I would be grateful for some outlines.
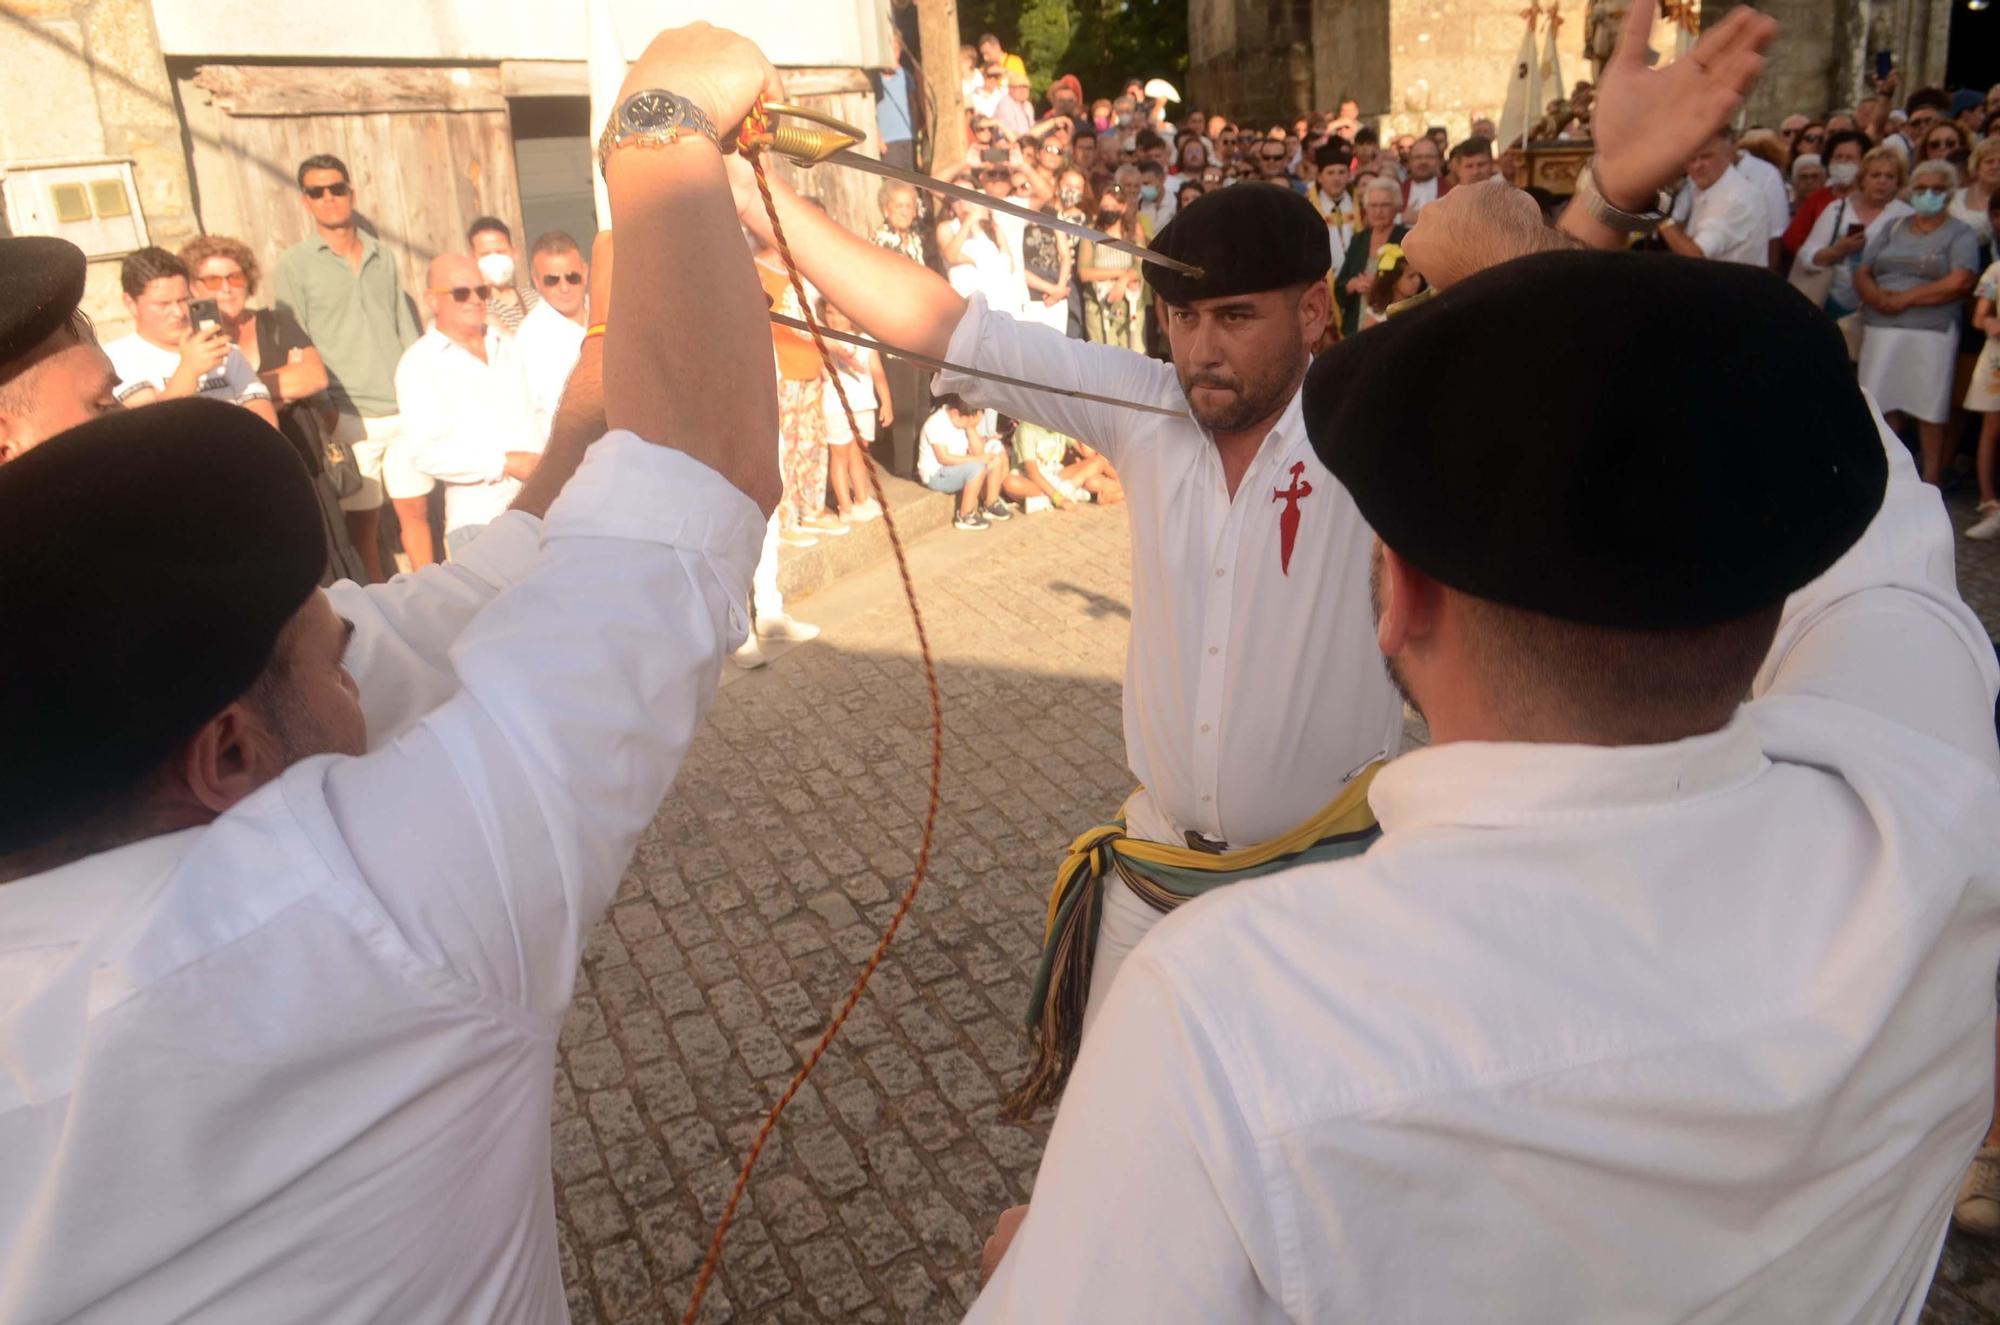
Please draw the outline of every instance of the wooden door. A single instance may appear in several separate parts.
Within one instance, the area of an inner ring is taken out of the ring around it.
[[[269,276],[280,253],[312,232],[295,180],[298,163],[321,152],[341,158],[351,171],[361,225],[395,255],[404,288],[415,297],[425,288],[427,263],[440,253],[467,252],[466,227],[480,215],[496,215],[513,229],[518,249],[525,249],[508,112],[497,67],[358,67],[198,65],[176,81],[190,135],[197,207],[205,233],[232,235],[248,243]]]

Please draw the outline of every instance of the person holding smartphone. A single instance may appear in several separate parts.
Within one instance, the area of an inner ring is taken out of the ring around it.
[[[117,399],[128,407],[195,395],[224,400],[247,408],[274,427],[278,425],[268,389],[231,341],[213,299],[191,299],[187,267],[178,257],[159,247],[146,247],[126,256],[120,270],[125,305],[134,322],[134,332],[103,347],[119,377]]]
[[[1896,149],[1884,146],[1867,151],[1860,164],[1858,180],[1851,191],[1823,210],[1798,251],[1796,270],[1808,275],[1830,268],[1832,273],[1824,298],[1824,309],[1838,321],[1858,312],[1862,302],[1855,290],[1854,274],[1867,243],[1883,229],[1914,213],[1910,204],[1899,197],[1907,171]],[[1850,334],[1850,343],[1858,354],[1858,334]]]

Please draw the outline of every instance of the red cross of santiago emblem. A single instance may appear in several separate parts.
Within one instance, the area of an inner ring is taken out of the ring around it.
[[[1274,489],[1273,500],[1286,502],[1285,508],[1280,517],[1281,547],[1281,572],[1288,577],[1290,560],[1294,547],[1300,521],[1299,502],[1313,491],[1312,486],[1301,479],[1305,467],[1303,462],[1295,462],[1289,470],[1293,480],[1287,489]]]

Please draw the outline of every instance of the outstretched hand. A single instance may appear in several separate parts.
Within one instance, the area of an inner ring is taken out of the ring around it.
[[[1645,57],[1654,16],[1652,4],[1634,4],[1629,8],[1595,98],[1591,125],[1597,153],[1591,170],[1599,192],[1615,206],[1632,211],[1649,211],[1658,190],[1683,172],[1686,161],[1733,116],[1766,67],[1762,53],[1778,33],[1778,22],[1746,6],[1738,7],[1706,34],[1690,53],[1658,69],[1647,68]]]

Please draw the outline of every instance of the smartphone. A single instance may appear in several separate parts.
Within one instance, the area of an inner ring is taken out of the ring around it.
[[[1874,76],[1877,82],[1886,80],[1893,71],[1894,65],[1893,53],[1885,49],[1875,53],[1874,60]]]
[[[189,307],[189,320],[191,328],[196,332],[220,325],[219,309],[216,301],[211,298],[191,300]],[[226,383],[226,375],[219,367],[202,376],[197,385],[197,391],[208,391]]]
[[[981,151],[981,160],[990,163],[1004,163],[1010,161],[1010,152],[1004,148],[988,148]]]
[[[1867,227],[1865,223],[1849,223],[1845,232],[1846,237],[1852,237],[1864,233]]]

